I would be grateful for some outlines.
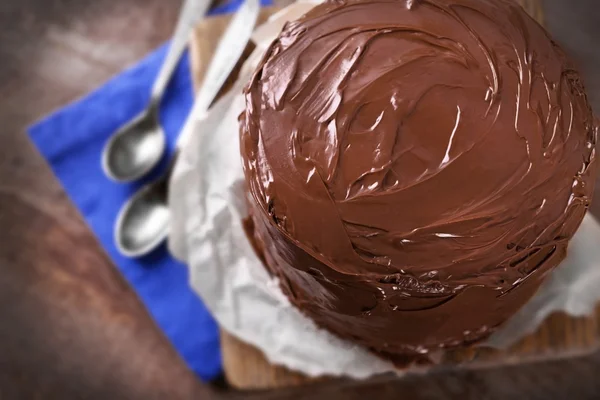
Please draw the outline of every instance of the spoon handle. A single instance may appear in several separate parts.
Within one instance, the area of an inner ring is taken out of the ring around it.
[[[182,6],[176,28],[165,59],[152,88],[151,97],[151,101],[155,106],[159,103],[165,90],[176,67],[187,46],[189,38],[193,29],[197,22],[206,12],[210,5],[210,0],[186,0]]]
[[[209,65],[201,87],[196,94],[196,100],[177,141],[177,148],[181,148],[195,129],[194,121],[200,118],[208,109],[240,59],[252,35],[260,12],[260,0],[245,0],[232,19],[220,40],[214,55]]]
[[[250,39],[256,23],[260,9],[260,4],[259,0],[245,0],[232,18],[226,30],[220,40],[212,60],[208,68],[200,90],[198,91],[196,100],[205,110],[209,107],[241,57]]]

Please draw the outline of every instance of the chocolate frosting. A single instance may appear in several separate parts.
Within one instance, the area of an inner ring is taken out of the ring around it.
[[[461,345],[482,339],[523,305],[534,293],[547,273],[565,258],[568,242],[578,227],[590,202],[595,176],[596,127],[579,75],[554,41],[513,0],[345,0],[322,3],[296,22],[288,23],[270,47],[246,89],[246,109],[241,118],[241,150],[250,199],[252,237],[269,271],[280,279],[282,289],[289,299],[320,326],[379,352],[394,355],[426,354],[433,349]]]

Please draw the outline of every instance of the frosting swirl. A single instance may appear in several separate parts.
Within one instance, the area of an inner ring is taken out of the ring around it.
[[[281,287],[292,302],[321,326],[385,354],[424,354],[432,349],[459,345],[484,338],[531,297],[546,274],[565,257],[567,246],[588,208],[594,186],[596,129],[580,77],[560,48],[535,21],[511,0],[343,0],[320,4],[299,20],[288,24],[270,47],[246,90],[246,109],[241,118],[241,151],[250,198],[252,237],[268,269],[281,280]]]

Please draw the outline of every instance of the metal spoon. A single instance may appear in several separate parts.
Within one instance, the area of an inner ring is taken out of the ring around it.
[[[115,227],[115,242],[118,250],[125,256],[134,257],[145,255],[162,243],[168,235],[170,214],[168,207],[168,180],[180,150],[185,144],[188,138],[196,129],[195,118],[201,113],[207,111],[209,107],[240,58],[252,34],[260,10],[259,0],[246,0],[233,18],[221,39],[219,45],[209,66],[202,86],[197,95],[197,99],[180,135],[177,145],[177,149],[169,167],[165,173],[155,181],[143,187],[128,200],[119,213]]]
[[[170,80],[187,46],[188,40],[196,23],[206,12],[210,4],[210,0],[186,0],[180,12],[178,23],[166,57],[152,88],[150,100],[147,108],[118,130],[109,140],[105,146],[102,156],[102,167],[106,175],[115,181],[126,182],[136,180],[150,171],[160,161],[165,149],[165,134],[159,119],[159,105]]]

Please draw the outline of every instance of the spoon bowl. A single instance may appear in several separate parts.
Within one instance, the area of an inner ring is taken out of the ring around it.
[[[137,257],[149,253],[164,241],[168,234],[170,213],[167,202],[167,179],[161,179],[161,181],[143,187],[124,205],[118,216],[114,233],[116,246],[123,255],[130,257]]]
[[[122,182],[132,181],[140,178],[150,171],[160,160],[164,152],[166,144],[165,134],[160,124],[156,108],[152,108],[139,114],[112,136],[104,148],[102,160],[102,166],[106,175],[115,181]]]

